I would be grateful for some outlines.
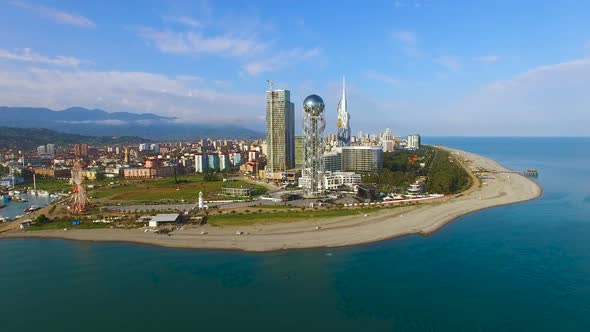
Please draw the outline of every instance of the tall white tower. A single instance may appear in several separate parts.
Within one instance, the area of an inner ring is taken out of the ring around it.
[[[351,131],[349,125],[350,116],[347,110],[347,104],[345,82],[345,78],[343,78],[343,83],[342,98],[338,105],[337,114],[337,124],[338,132],[337,136],[338,142],[338,146],[349,146],[351,139]]]
[[[309,96],[305,99],[303,104],[304,116],[304,126],[303,130],[304,140],[304,164],[302,177],[307,179],[304,189],[304,193],[305,197],[313,198],[322,196],[324,193],[323,177],[324,169],[322,154],[323,156],[324,148],[322,134],[325,128],[324,110],[325,105],[321,97],[314,94]]]

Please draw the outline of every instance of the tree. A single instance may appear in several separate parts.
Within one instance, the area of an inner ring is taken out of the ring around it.
[[[51,222],[51,219],[47,218],[45,214],[40,214],[35,220],[36,223],[47,223]]]

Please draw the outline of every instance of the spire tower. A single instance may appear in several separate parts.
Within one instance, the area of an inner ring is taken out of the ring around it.
[[[337,114],[338,112],[337,121],[337,127],[338,131],[337,136],[338,142],[338,146],[349,146],[351,138],[351,131],[349,125],[350,116],[347,109],[346,89],[345,84],[345,77],[343,77],[342,98],[338,105]]]

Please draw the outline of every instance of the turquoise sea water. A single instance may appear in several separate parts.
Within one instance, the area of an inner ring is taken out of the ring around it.
[[[544,195],[538,200],[480,211],[460,218],[429,237],[412,236],[361,246],[347,248],[276,252],[259,254],[235,252],[182,250],[116,243],[93,243],[43,239],[0,240],[0,328],[4,331],[393,331],[590,331],[590,165],[590,138],[425,138],[426,143],[447,145],[486,155],[513,169],[539,168]]]

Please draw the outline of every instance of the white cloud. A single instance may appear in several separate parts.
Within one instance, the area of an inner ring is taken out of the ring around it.
[[[405,55],[411,57],[415,58],[419,58],[423,56],[422,52],[418,46],[418,40],[417,36],[415,32],[411,30],[399,30],[391,33],[391,37],[398,43],[400,48]]]
[[[372,70],[368,70],[370,71],[365,72],[365,77],[369,79],[381,82],[390,85],[397,85],[401,82],[398,79],[386,74]]]
[[[35,63],[47,64],[51,65],[69,67],[77,67],[81,64],[81,60],[74,57],[58,56],[54,57],[50,57],[34,53],[30,48],[24,48],[26,49],[18,50],[15,52],[11,52],[6,50],[0,49],[0,60],[6,60],[22,62]]]
[[[76,70],[72,71],[31,68],[26,71],[0,71],[0,105],[49,107],[55,109],[62,109],[74,106],[104,109],[108,111],[125,111],[137,113],[152,112],[163,116],[178,117],[178,121],[206,123],[224,123],[237,121],[247,125],[252,124],[257,115],[264,113],[264,94],[257,95],[222,92],[215,89],[196,86],[189,80],[179,79],[159,74],[140,72],[101,71]]]
[[[408,30],[398,30],[400,31],[395,31],[392,33],[392,37],[399,42],[405,45],[410,46],[415,46],[417,42],[417,38],[415,32]]]
[[[175,32],[167,30],[163,31],[151,29],[141,29],[140,35],[147,40],[153,42],[156,47],[161,51],[165,53],[193,55],[203,55],[201,54],[232,56],[244,56],[259,53],[267,48],[266,44],[257,40],[253,37],[243,37],[231,35],[222,35],[206,36],[200,32]]]
[[[458,57],[452,56],[440,56],[442,57],[435,58],[434,61],[435,62],[450,70],[456,71],[460,70],[462,66],[461,62]]]
[[[319,48],[307,49],[298,48],[288,51],[280,52],[274,56],[260,60],[249,62],[243,66],[244,71],[250,75],[255,76],[261,73],[266,72],[276,71],[286,67],[293,66],[301,62],[317,56],[321,54],[321,50]]]
[[[538,67],[505,81],[494,82],[467,96],[458,102],[448,106],[444,116],[440,118],[441,124],[463,134],[480,135],[584,135],[590,135],[590,130],[587,125],[590,121],[590,113],[587,108],[590,103],[590,96],[587,92],[587,88],[590,84],[590,59],[586,58],[557,64]]]
[[[187,16],[165,16],[164,15],[163,20],[187,26],[193,28],[202,28],[205,24],[200,21]]]
[[[486,56],[481,56],[476,59],[479,61],[485,63],[495,63],[500,60],[500,57],[496,55],[484,55]]]
[[[39,16],[46,18],[53,21],[57,23],[71,25],[86,28],[93,28],[97,25],[89,19],[83,16],[73,13],[69,13],[53,8],[40,5],[32,4],[22,1],[11,1],[10,3],[15,6],[29,11],[34,13]]]

